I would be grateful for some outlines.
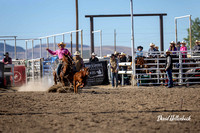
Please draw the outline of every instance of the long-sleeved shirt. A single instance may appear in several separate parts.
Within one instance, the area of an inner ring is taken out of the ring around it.
[[[195,45],[193,49],[194,52],[196,53],[200,53],[200,45]]]
[[[67,50],[69,49],[67,49],[61,48],[63,49],[59,49],[55,51],[50,51],[52,50],[48,49],[48,52],[53,55],[58,55],[58,58],[61,59],[62,59],[63,55],[65,54],[69,54],[71,57],[71,53]]]
[[[141,57],[143,56],[143,51],[141,51],[137,50],[136,53],[136,57],[134,58]]]
[[[75,65],[77,71],[79,71],[84,67],[84,63],[82,58],[80,56],[76,57],[78,56],[74,56],[73,58]]]
[[[5,64],[12,64],[12,58],[8,57],[9,58],[5,58],[1,61]]]
[[[111,72],[115,73],[115,70],[117,70],[118,72],[119,68],[118,59],[113,59],[115,60],[110,59],[109,65],[111,68]]]
[[[183,47],[182,45],[180,49],[180,51],[183,51],[183,52],[181,52],[183,55],[186,55],[187,54],[187,47],[186,46]],[[185,51],[185,52],[184,52]]]
[[[96,57],[92,58],[92,56],[89,60],[90,64],[92,62],[98,62],[100,60]]]
[[[148,52],[148,56],[152,56],[155,57],[155,48],[149,48]]]

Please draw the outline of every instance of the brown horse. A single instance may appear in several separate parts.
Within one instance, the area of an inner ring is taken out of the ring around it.
[[[62,59],[63,64],[61,69],[59,77],[58,77],[60,82],[61,82],[63,86],[69,85],[69,83],[72,84],[73,82],[73,75],[74,75],[72,67],[72,60],[70,56],[68,55],[64,55]],[[54,83],[57,84],[57,75],[55,71],[54,74]]]
[[[86,67],[86,68],[81,69],[80,71],[74,74],[73,84],[74,86],[74,93],[78,93],[78,87],[82,88],[86,85],[88,74],[89,76],[89,68]]]

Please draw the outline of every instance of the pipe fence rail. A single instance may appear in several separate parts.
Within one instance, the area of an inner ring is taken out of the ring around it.
[[[146,62],[142,65],[137,65],[136,62],[137,59],[133,59],[135,60],[135,70],[132,70],[132,62],[123,62],[119,63],[120,70],[118,72],[119,75],[121,75],[122,81],[121,81],[123,86],[124,84],[124,79],[125,77],[129,77],[129,81],[131,79],[132,71],[135,71],[135,78],[136,84],[134,84],[138,86],[145,85],[166,85],[167,83],[167,78],[168,80],[165,70],[165,62],[166,58],[164,52],[160,52],[155,52],[153,56],[155,57],[144,57],[144,62]],[[200,56],[193,56],[193,51],[171,51],[175,54],[171,54],[173,58],[173,77],[174,85],[183,85],[198,84],[200,80]],[[123,67],[128,68],[127,70],[124,70]],[[182,53],[187,52],[187,54]]]

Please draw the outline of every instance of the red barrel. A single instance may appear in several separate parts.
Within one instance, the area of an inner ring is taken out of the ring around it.
[[[15,86],[21,86],[26,83],[26,71],[25,66],[14,66],[14,78]]]

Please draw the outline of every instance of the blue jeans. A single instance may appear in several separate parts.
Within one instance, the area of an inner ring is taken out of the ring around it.
[[[111,79],[113,88],[115,86],[114,79],[116,80],[116,88],[118,85],[118,73],[112,73],[111,71],[111,77],[112,81]]]
[[[57,67],[57,69],[56,73],[59,78],[59,76],[62,65],[60,62]]]
[[[165,72],[167,73],[168,81],[168,87],[173,87],[172,73],[172,69],[169,69]]]

